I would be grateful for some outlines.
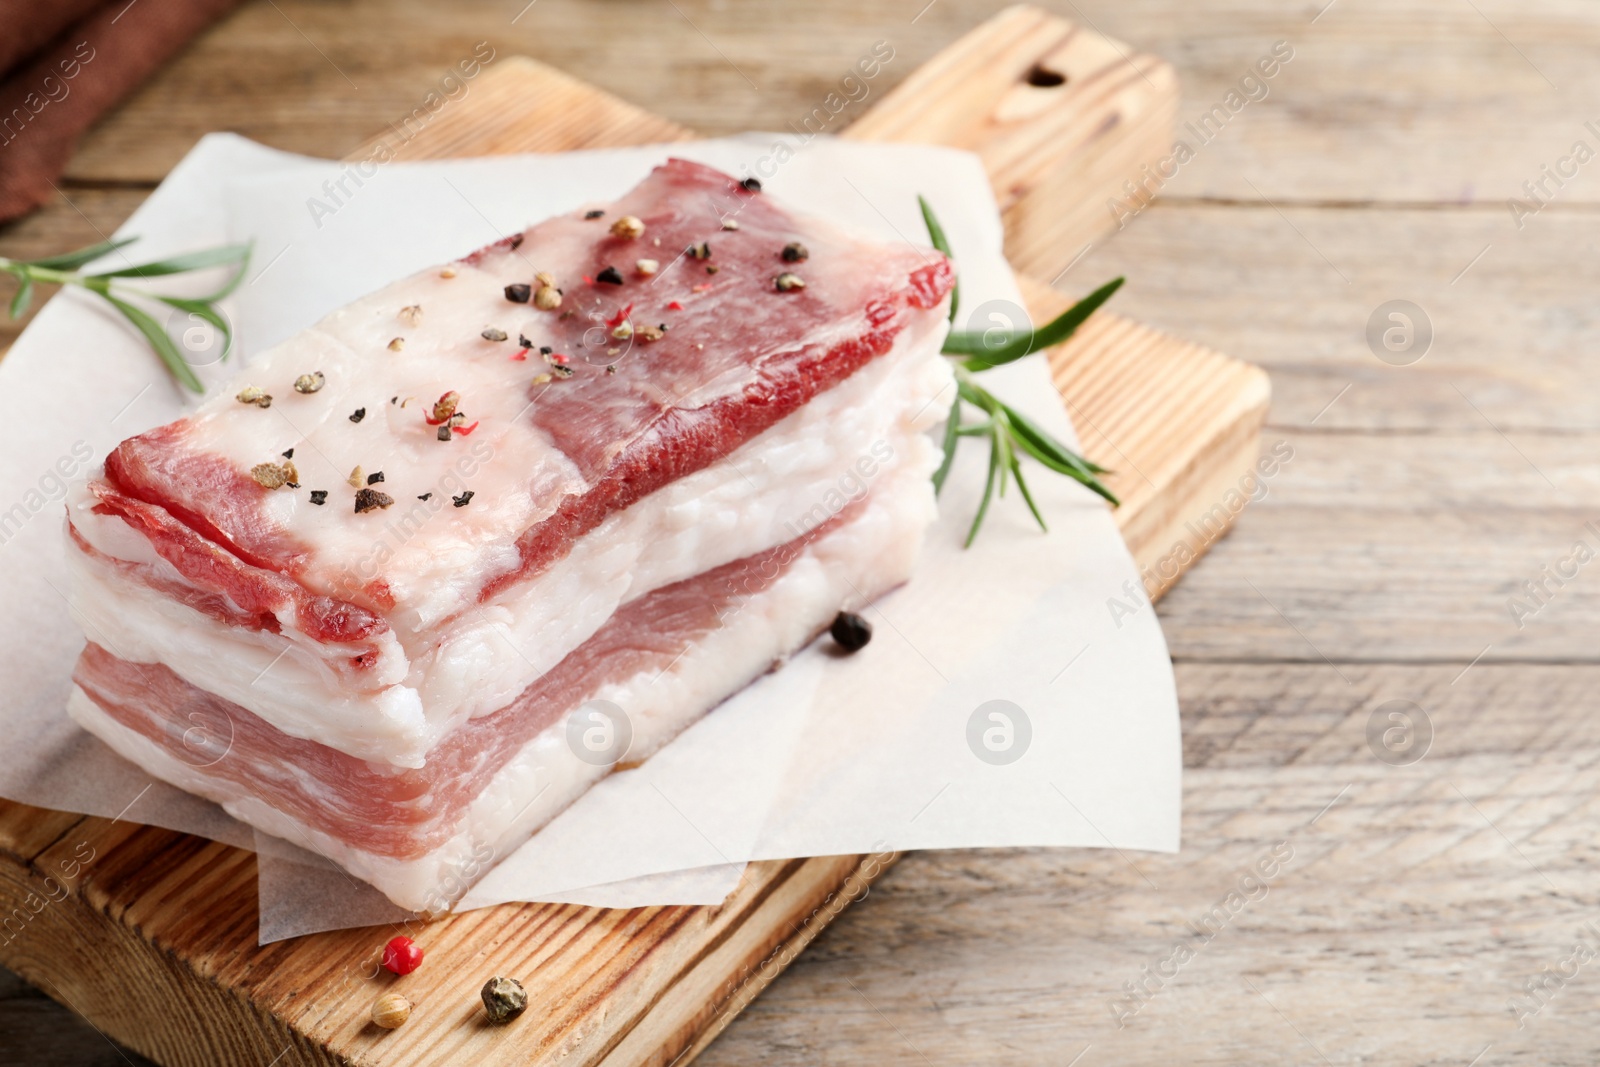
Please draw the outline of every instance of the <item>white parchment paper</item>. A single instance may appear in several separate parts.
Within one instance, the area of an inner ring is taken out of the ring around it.
[[[1093,495],[1035,466],[1029,482],[1051,529],[1040,533],[1014,492],[996,503],[974,548],[960,548],[984,481],[985,447],[964,445],[915,579],[868,611],[877,635],[864,653],[841,659],[820,643],[734,697],[641,767],[609,777],[493,870],[462,901],[465,909],[514,899],[621,905],[720,901],[748,860],[897,849],[1032,845],[1174,850],[1178,846],[1181,753],[1171,669],[1153,610],[1131,598],[1140,581],[1106,509]],[[620,194],[671,153],[762,178],[769,193],[887,240],[925,241],[914,196],[924,193],[939,211],[961,265],[963,327],[1014,325],[1020,300],[1002,256],[999,217],[978,159],[955,150],[814,140],[777,165],[774,134],[660,147],[357,168],[281,154],[228,134],[206,137],[121,231],[147,237],[130,254],[165,254],[247,237],[257,243],[250,276],[231,306],[245,356],[288,336],[338,306],[412,270],[456,257],[540,218]],[[152,781],[73,727],[61,712],[80,635],[62,600],[60,485],[125,437],[179,415],[185,400],[134,335],[79,294],[67,293],[46,306],[0,366],[0,386],[36,398],[51,416],[9,450],[0,489],[0,596],[27,609],[0,649],[8,690],[0,720],[0,796],[169,827],[249,846],[252,834],[212,806]],[[317,858],[262,840],[262,940],[395,919],[393,906]],[[1072,431],[1040,356],[984,374],[987,385],[1065,439]]]

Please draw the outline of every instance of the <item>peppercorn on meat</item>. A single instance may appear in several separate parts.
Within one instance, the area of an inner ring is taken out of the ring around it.
[[[757,189],[700,165],[673,159],[614,205],[554,218],[454,263],[393,283],[264,354],[237,384],[187,418],[123,442],[71,500],[68,528],[74,603],[92,640],[78,667],[72,714],[151,773],[217,800],[244,820],[322,851],[410,907],[427,907],[441,876],[486,845],[501,856],[610,770],[568,751],[564,720],[590,699],[614,701],[634,723],[629,760],[641,758],[828,624],[839,609],[905,581],[933,507],[928,477],[939,456],[923,432],[943,415],[950,375],[939,353],[952,269],[934,250],[878,245],[788,211]],[[196,759],[184,738],[194,715],[228,723],[228,751]]]

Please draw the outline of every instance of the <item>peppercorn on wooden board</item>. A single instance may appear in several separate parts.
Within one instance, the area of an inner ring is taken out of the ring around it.
[[[0,802],[0,960],[118,1040],[169,1067],[223,1064],[663,1064],[688,1062],[896,857],[892,855],[828,857],[751,864],[737,890],[721,906],[594,909],[562,905],[507,905],[454,916],[409,931],[428,952],[415,974],[395,979],[376,964],[391,928],[347,930],[258,947],[254,855],[170,831]],[[847,134],[862,138],[933,141],[969,148],[984,157],[1004,210],[1012,261],[1025,272],[1051,278],[1113,227],[1103,199],[1168,149],[1178,87],[1167,65],[1034,9],[1012,7],[947,49],[868,112]],[[1119,471],[1109,481],[1125,502],[1115,516],[1156,597],[1207,548],[1219,526],[1197,535],[1190,520],[1232,521],[1225,493],[1254,463],[1269,390],[1261,370],[1102,312],[1049,357],[1088,454]],[[658,142],[688,138],[691,132],[528,59],[498,63],[452,111],[407,139],[395,154],[414,159]],[[534,1007],[508,1027],[485,1023],[477,990],[494,973],[521,977]],[[368,1021],[372,1001],[392,989],[416,1003],[411,1018],[396,1031],[382,1031]],[[1035,319],[1052,316],[1070,301],[1026,275],[1022,286]],[[367,155],[391,131],[352,154]]]

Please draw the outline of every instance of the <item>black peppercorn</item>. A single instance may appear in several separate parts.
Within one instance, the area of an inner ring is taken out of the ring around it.
[[[391,506],[394,502],[392,498],[383,492],[368,488],[362,488],[356,492],[354,511],[358,513]]]
[[[847,653],[853,653],[858,651],[870,642],[872,635],[872,625],[865,619],[855,613],[840,611],[830,627],[830,633],[834,641]]]
[[[510,302],[526,304],[529,300],[531,295],[531,286],[523,283],[515,283],[504,286],[504,296]]]
[[[621,274],[612,266],[607,266],[598,273],[596,277],[596,282],[616,285],[620,285],[624,284],[624,280]]]
[[[366,409],[363,407],[357,409],[349,416],[349,420],[353,423],[359,423],[366,417]]]

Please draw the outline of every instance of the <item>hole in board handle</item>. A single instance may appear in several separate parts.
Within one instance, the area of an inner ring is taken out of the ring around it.
[[[1027,73],[1024,79],[1028,85],[1043,88],[1051,88],[1061,86],[1067,82],[1067,75],[1039,64],[1035,64]]]

